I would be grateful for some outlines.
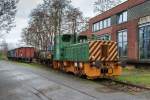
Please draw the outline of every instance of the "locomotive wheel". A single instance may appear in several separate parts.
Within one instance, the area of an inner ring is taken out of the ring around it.
[[[53,68],[55,69],[59,69],[60,67],[60,65],[58,61],[53,61]]]
[[[53,66],[51,67],[55,69],[56,65],[57,65],[55,60],[54,62],[53,60]]]
[[[74,74],[79,77],[82,77],[83,76],[82,69],[81,69],[78,67],[74,67]]]

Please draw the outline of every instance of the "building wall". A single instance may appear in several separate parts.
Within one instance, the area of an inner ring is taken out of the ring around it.
[[[142,16],[145,16],[150,15],[150,1],[148,0],[144,3],[139,5],[138,5],[128,10],[129,15],[128,13],[128,19],[131,20],[138,18]]]
[[[92,31],[92,24],[97,22],[98,21],[102,20],[109,17],[113,16],[113,18],[116,18],[115,14],[116,16],[116,14],[128,9],[140,4],[141,4],[146,0],[129,0],[125,2],[107,11],[101,14],[94,17],[89,20],[90,25],[89,26],[91,33]],[[116,24],[115,20],[114,19],[113,24]]]
[[[132,20],[128,22],[128,60],[138,60],[138,20]]]
[[[114,26],[107,28],[103,29],[100,31],[93,33],[99,35],[106,34],[110,34],[111,35],[113,27]]]
[[[93,34],[103,34],[107,33],[111,34],[111,37],[113,41],[117,41],[117,32],[121,30],[126,29],[128,30],[128,54],[126,60],[139,60],[139,52],[138,33],[138,23],[140,18],[145,16],[150,15],[150,1],[148,0],[127,0],[129,1],[122,3],[124,4],[119,5],[116,7],[107,11],[100,15],[94,17],[90,19],[89,24],[89,32]],[[97,22],[104,19],[109,18],[107,17],[111,17],[111,22],[112,26],[101,30],[97,32],[92,33],[92,25]],[[117,24],[117,14],[126,10],[128,11],[128,21],[124,23],[120,24]]]

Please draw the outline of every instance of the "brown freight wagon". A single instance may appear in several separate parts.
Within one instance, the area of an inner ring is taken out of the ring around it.
[[[16,48],[16,56],[17,60],[29,62],[31,62],[35,56],[35,48],[33,47],[19,47],[21,48]]]

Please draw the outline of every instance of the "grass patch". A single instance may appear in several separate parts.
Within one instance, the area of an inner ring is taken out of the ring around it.
[[[1,51],[0,54],[0,60],[6,60],[7,58],[6,54],[3,54]]]
[[[2,60],[2,54],[0,52],[0,60]]]
[[[0,52],[0,60],[3,60],[4,59],[4,55]]]
[[[120,76],[116,78],[119,80],[125,82],[132,83],[133,84],[145,86],[150,88],[150,70],[148,69],[139,69],[133,68],[135,69],[130,69],[124,68],[123,70],[123,74]]]

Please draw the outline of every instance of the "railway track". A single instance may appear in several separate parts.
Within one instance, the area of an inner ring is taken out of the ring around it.
[[[126,91],[124,92],[129,91],[139,92],[144,91],[149,91],[150,89],[150,88],[149,88],[142,86],[129,83],[120,81],[115,79],[103,79],[105,80],[98,82],[100,81],[92,80],[94,81],[109,87],[113,89],[117,89],[122,91]],[[57,83],[58,83],[67,87],[75,90],[79,92],[92,97],[96,99],[97,98],[93,96],[88,94],[89,93],[84,92],[74,88],[63,83],[57,82],[58,81],[52,80],[55,81]],[[48,79],[48,80],[50,79],[40,74],[41,77],[44,77]],[[113,88],[113,85],[110,83],[115,83]],[[84,79],[86,78],[84,77],[79,77]],[[107,82],[107,84],[104,83]]]
[[[137,85],[125,82],[117,80],[112,78],[113,79],[105,79],[104,82],[101,82],[102,84],[111,88],[123,91],[137,92],[146,91],[150,91],[150,88],[139,85]]]
[[[149,90],[150,90],[150,88],[139,85],[132,84],[130,83],[124,82],[117,80],[113,79],[109,79],[111,80],[118,83],[130,86],[142,89]]]
[[[89,93],[82,91],[79,89],[75,88],[72,86],[66,84],[62,82],[52,79],[51,79],[47,76],[39,73],[35,71],[26,69],[27,70],[32,73],[35,74],[35,73],[39,75],[39,76],[44,78],[50,81],[56,82],[55,83],[66,87],[71,89],[75,90],[75,91],[88,96],[93,98],[93,100],[97,100],[99,99],[95,96]],[[36,89],[36,91],[37,91],[43,95],[45,96],[42,92]],[[35,89],[35,88],[34,87],[34,89]]]
[[[97,82],[104,85],[114,89],[118,89],[119,90],[124,91],[124,89],[128,91],[133,90],[134,91],[138,91],[136,92],[140,91],[139,92],[141,91],[150,90],[150,88],[142,86],[129,83],[117,80],[113,78],[109,79],[105,79],[107,78],[103,79],[94,80],[92,81]],[[69,88],[71,88],[79,92],[83,92],[81,91],[80,91],[77,89],[73,88],[69,86],[64,85],[66,84],[61,83],[61,85],[63,85]],[[49,81],[50,79],[40,74],[38,75],[45,78],[47,78]],[[59,84],[60,84],[60,83],[54,80],[50,80],[55,82]],[[88,95],[94,98],[94,97],[86,93],[82,93]],[[33,73],[32,70],[31,72]],[[85,80],[85,77],[84,78]]]

